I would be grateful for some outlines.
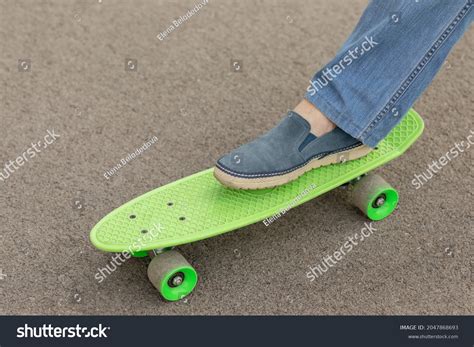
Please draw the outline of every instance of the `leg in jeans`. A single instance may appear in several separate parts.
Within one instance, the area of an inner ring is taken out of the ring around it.
[[[350,135],[373,147],[387,135],[431,82],[454,45],[465,32],[473,18],[474,0],[439,0],[423,1],[373,0],[363,14],[354,31],[339,51],[334,59],[315,75],[307,91],[305,98],[319,109],[324,115]]]
[[[454,45],[468,28],[473,18],[474,0],[437,0],[425,1],[373,0],[364,12],[354,31],[333,59],[314,76],[307,89],[305,99],[274,128],[262,136],[219,159],[214,172],[217,179],[226,185],[236,188],[264,188],[282,184],[295,179],[308,170],[331,163],[332,157],[342,153],[349,153],[352,160],[368,153],[397,125],[411,106],[432,80]]]

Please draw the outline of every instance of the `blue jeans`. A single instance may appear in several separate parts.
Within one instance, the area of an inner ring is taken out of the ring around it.
[[[452,48],[468,28],[473,19],[474,0],[372,0],[353,32],[332,61],[317,73],[310,82],[305,98],[339,127],[368,146],[375,147],[401,120],[411,106],[432,80]]]

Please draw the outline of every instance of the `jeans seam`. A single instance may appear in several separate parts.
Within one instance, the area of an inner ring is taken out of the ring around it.
[[[435,42],[431,46],[427,52],[420,60],[418,64],[412,70],[408,76],[397,90],[391,97],[388,102],[371,122],[363,130],[360,136],[364,138],[370,130],[372,130],[389,111],[391,107],[399,101],[419,75],[431,60],[433,56],[437,53],[443,44],[455,30],[457,26],[469,11],[472,4],[472,0],[468,0],[463,7],[449,24],[445,30],[440,34]]]

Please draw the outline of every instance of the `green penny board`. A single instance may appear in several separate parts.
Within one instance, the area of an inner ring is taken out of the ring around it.
[[[235,190],[224,187],[214,177],[211,168],[158,188],[134,199],[108,214],[92,230],[90,236],[93,245],[102,251],[115,252],[131,251],[136,252],[175,246],[213,237],[263,220],[291,207],[297,206],[356,178],[398,157],[410,147],[422,133],[424,126],[423,120],[414,110],[410,110],[404,118],[379,145],[378,149],[359,159],[316,169],[306,173],[298,179],[283,186],[262,190]]]

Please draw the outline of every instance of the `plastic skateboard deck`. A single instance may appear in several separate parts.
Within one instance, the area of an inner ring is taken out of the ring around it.
[[[290,207],[295,207],[346,183],[402,155],[416,140],[422,133],[424,126],[422,119],[414,110],[410,110],[405,117],[378,146],[378,148],[363,158],[320,168],[308,172],[296,180],[280,187],[255,191],[235,190],[224,187],[213,176],[212,169],[203,171],[158,188],[134,199],[108,214],[92,229],[90,237],[94,246],[101,250],[111,252],[140,252],[176,246],[216,236],[268,218]]]

